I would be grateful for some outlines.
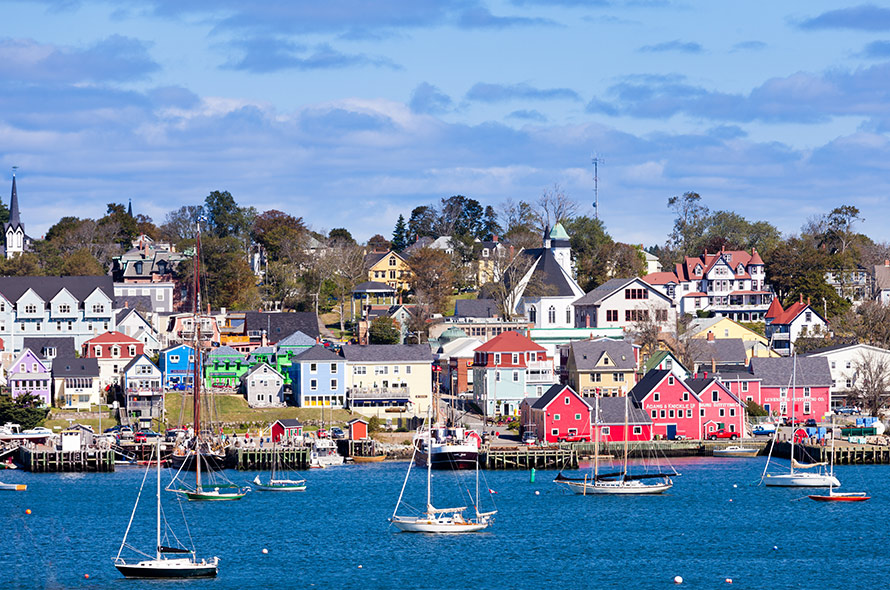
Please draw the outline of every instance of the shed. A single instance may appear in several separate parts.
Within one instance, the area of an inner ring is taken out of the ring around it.
[[[348,436],[350,440],[364,440],[369,438],[368,426],[368,422],[360,418],[351,420],[347,423],[349,431]]]
[[[302,437],[302,424],[296,419],[280,419],[272,424],[271,429],[273,442],[281,442],[283,438],[286,441],[297,439]]]

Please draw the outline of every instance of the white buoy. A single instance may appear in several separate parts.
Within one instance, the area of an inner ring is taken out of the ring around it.
[[[732,584],[733,582],[734,581],[730,578],[726,578],[725,581],[728,584]]]
[[[773,550],[778,550],[778,548],[779,547],[775,546],[774,545]]]
[[[733,484],[733,488],[737,488],[738,487],[737,484]]]
[[[268,554],[268,550],[267,548],[263,548],[262,551],[263,554]]]
[[[678,575],[679,576],[675,576],[673,580],[675,584],[681,584],[683,583],[683,579],[682,577]]]
[[[535,493],[535,495],[540,495],[540,491],[536,490]]]
[[[358,569],[362,569],[363,567],[360,563],[358,566]]]

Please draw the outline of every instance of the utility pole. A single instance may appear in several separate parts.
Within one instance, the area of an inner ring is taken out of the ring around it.
[[[606,161],[604,159],[595,154],[592,158],[592,162],[594,166],[594,199],[593,208],[594,206],[595,219],[599,221],[598,193],[598,163],[603,163]]]

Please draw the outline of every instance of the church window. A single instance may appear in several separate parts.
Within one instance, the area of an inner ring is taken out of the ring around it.
[[[554,306],[550,306],[548,310],[548,320],[551,324],[556,323],[556,311]]]
[[[530,323],[536,323],[536,310],[535,306],[530,306],[528,314]]]

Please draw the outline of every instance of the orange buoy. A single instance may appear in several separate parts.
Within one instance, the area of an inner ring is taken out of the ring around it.
[[[28,515],[30,515],[32,511],[30,510],[32,509],[26,509],[25,513]]]
[[[90,575],[89,577],[89,574],[84,574],[84,578],[87,579],[89,579]]]

